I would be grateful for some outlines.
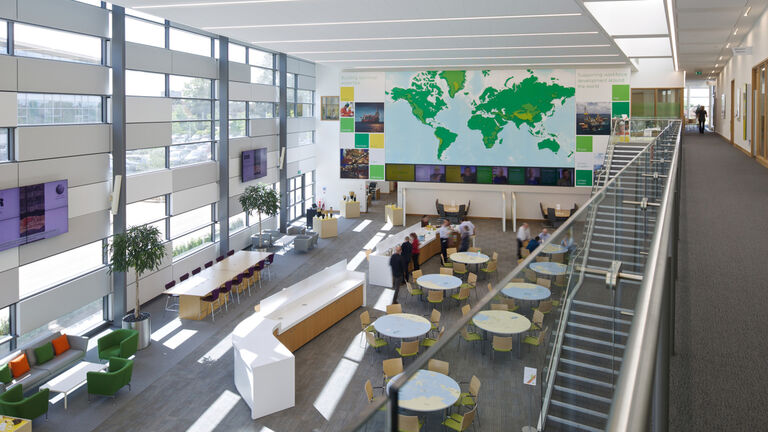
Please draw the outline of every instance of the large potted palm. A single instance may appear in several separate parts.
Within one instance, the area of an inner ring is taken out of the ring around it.
[[[136,275],[135,306],[133,313],[125,315],[122,320],[122,327],[137,330],[139,334],[138,349],[144,349],[150,344],[151,326],[149,313],[140,311],[140,298],[139,281],[144,272],[158,270],[165,256],[166,252],[159,229],[156,227],[143,225],[129,228],[126,232],[114,235],[110,248],[111,260],[110,271],[127,272],[133,269]]]
[[[279,209],[279,197],[276,191],[266,184],[259,183],[255,186],[248,186],[239,198],[239,201],[244,212],[249,213],[256,211],[258,214],[258,228],[259,230],[258,243],[260,247],[265,247],[270,243],[263,240],[262,235],[262,214],[268,217],[276,215]]]

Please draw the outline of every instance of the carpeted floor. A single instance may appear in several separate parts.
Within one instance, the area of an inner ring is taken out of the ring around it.
[[[711,134],[687,134],[684,139],[679,282],[676,297],[676,355],[671,360],[670,383],[670,431],[752,431],[765,430],[764,410],[768,403],[766,388],[768,384],[768,346],[762,338],[768,328],[765,291],[768,272],[765,235],[768,229],[768,170],[718,136]]]

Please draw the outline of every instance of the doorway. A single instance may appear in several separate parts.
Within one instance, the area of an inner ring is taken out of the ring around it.
[[[735,129],[735,117],[734,119],[735,111],[735,80],[731,80],[730,87],[730,142],[733,146],[735,143],[734,131]]]
[[[752,125],[751,134],[753,145],[753,154],[758,161],[764,165],[768,165],[768,137],[766,133],[766,108],[768,108],[766,101],[766,88],[768,80],[767,70],[768,68],[768,60],[752,69],[753,108],[752,113]]]

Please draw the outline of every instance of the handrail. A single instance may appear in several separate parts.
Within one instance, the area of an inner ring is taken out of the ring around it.
[[[660,336],[659,332],[662,320],[662,305],[666,288],[667,253],[670,245],[674,208],[675,190],[680,154],[680,135],[682,131],[678,130],[674,153],[667,176],[663,198],[658,213],[657,220],[662,222],[654,234],[646,263],[646,269],[638,295],[631,332],[627,342],[618,381],[607,424],[606,431],[646,431],[647,427],[655,369],[657,365],[656,358]]]

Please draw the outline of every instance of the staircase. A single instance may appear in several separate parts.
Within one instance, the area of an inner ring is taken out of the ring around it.
[[[611,140],[613,148],[606,153],[606,159],[604,165],[604,169],[608,171],[607,175],[602,175],[596,176],[593,191],[601,189],[610,179],[615,177],[628,163],[647,146],[647,143],[633,143],[615,142],[613,138]]]

